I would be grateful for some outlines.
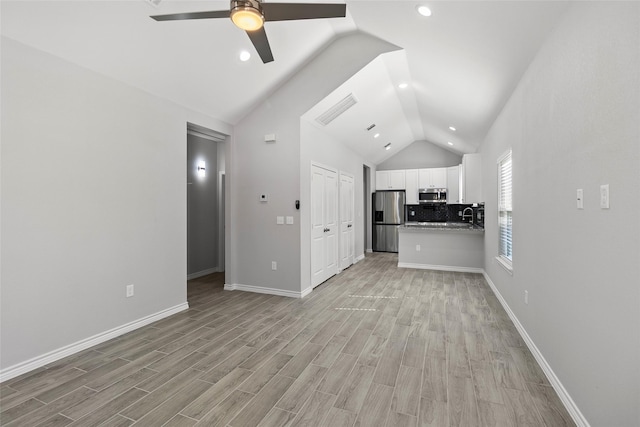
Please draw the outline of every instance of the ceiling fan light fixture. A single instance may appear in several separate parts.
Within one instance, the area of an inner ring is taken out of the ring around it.
[[[263,27],[264,21],[264,16],[262,12],[262,8],[259,1],[255,0],[231,0],[231,9],[230,16],[233,23],[239,28],[246,31],[255,31]]]

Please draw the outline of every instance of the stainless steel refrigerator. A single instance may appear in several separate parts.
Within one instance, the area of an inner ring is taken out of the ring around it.
[[[405,195],[405,191],[378,191],[373,194],[373,211],[374,215],[373,222],[373,250],[381,252],[398,252],[398,229],[405,221],[404,215]]]

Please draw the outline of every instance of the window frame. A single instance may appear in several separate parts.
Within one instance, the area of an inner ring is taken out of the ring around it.
[[[498,253],[495,260],[509,273],[513,275],[513,162],[512,149],[509,149],[497,159],[497,208],[498,242]],[[503,195],[504,185],[503,180],[504,169],[506,162],[509,162],[509,192],[505,201]],[[503,213],[506,213],[506,223],[507,233],[511,238],[503,240],[504,231],[503,220]],[[506,244],[506,251],[503,250]]]

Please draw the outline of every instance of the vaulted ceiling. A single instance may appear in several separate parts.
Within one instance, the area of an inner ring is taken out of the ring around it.
[[[387,1],[347,0],[347,18],[297,21],[267,22],[265,27],[276,61],[263,65],[245,33],[226,19],[156,22],[149,15],[180,12],[229,9],[229,1],[202,1],[162,0],[157,7],[144,0],[112,1],[75,0],[15,1],[3,0],[0,4],[2,34],[19,41],[210,116],[234,124],[334,39],[351,31],[364,31],[398,46],[402,50],[381,56],[320,103],[304,117],[310,121],[350,93],[359,101],[323,129],[374,163],[379,163],[416,140],[425,140],[460,154],[475,151],[533,57],[567,6],[568,2],[512,1]],[[418,5],[427,5],[433,13],[429,18],[417,14]],[[247,62],[240,61],[239,53],[245,49],[253,55]],[[332,3],[340,0],[308,0],[319,3]],[[369,125],[376,123],[376,132],[365,130]],[[382,149],[390,142],[393,150]],[[407,88],[397,87],[406,82]]]

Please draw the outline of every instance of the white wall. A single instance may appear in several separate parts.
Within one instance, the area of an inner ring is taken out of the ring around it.
[[[341,143],[313,125],[303,119],[300,124],[301,128],[300,196],[301,206],[309,208],[311,204],[311,166],[312,162],[335,168],[340,172],[344,172],[354,177],[355,210],[354,215],[355,242],[354,259],[364,256],[365,248],[364,224],[366,220],[364,213],[364,198],[363,165],[369,166],[370,170],[375,171],[373,164],[368,163],[361,157]],[[301,209],[300,219],[301,229],[301,275],[300,280],[303,290],[311,286],[311,218],[309,209]]]
[[[485,270],[590,425],[627,427],[640,425],[640,159],[640,3],[575,2],[542,47],[481,146],[486,203]],[[509,148],[513,149],[514,226],[513,233],[513,276],[508,275],[493,259],[497,254],[497,221],[496,216],[497,158]],[[605,210],[599,208],[599,188],[600,184],[610,184],[612,208]],[[576,191],[584,188],[584,210],[576,210]],[[529,305],[524,304],[524,290],[529,291]]]
[[[230,126],[187,110],[116,81],[6,38],[2,38],[1,229],[1,367],[3,371],[66,346],[170,308],[184,305],[186,301],[186,131],[187,121],[230,134]],[[135,284],[135,297],[125,298],[126,284]]]
[[[300,186],[301,142],[300,119],[301,115],[380,54],[398,48],[383,41],[362,33],[352,33],[336,40],[272,94],[267,100],[261,103],[235,127],[229,156],[232,174],[231,189],[230,235],[232,260],[228,263],[225,280],[229,286],[244,285],[300,293],[303,288],[300,282],[301,272],[301,223],[300,211],[295,209],[295,200],[301,200]],[[276,225],[276,216],[294,216],[294,225]],[[276,134],[276,142],[264,143],[265,134]],[[262,204],[258,199],[259,193],[268,193],[269,201]],[[271,271],[271,261],[277,261],[278,271]],[[301,210],[310,208],[303,204]]]
[[[427,141],[415,141],[393,156],[378,165],[376,170],[386,170],[409,169],[444,167],[459,165],[462,161],[462,156],[447,150]]]

